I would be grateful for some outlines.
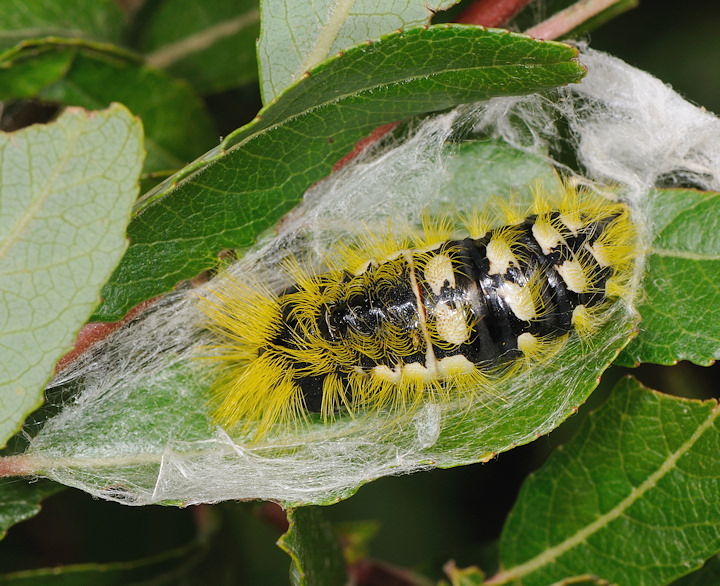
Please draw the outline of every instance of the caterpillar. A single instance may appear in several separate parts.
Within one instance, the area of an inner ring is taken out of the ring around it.
[[[314,412],[328,422],[336,413],[386,409],[403,411],[421,402],[491,392],[494,377],[507,376],[518,365],[530,367],[550,358],[573,332],[589,340],[614,300],[628,296],[636,232],[627,206],[567,185],[555,200],[537,192],[529,209],[519,211],[509,203],[499,204],[503,226],[481,211],[445,216],[435,221],[423,216],[421,230],[404,229],[401,237],[371,229],[324,261],[324,270],[316,270],[293,258],[283,268],[292,285],[276,293],[265,283],[229,279],[202,308],[216,340],[209,356],[221,370],[214,388],[216,421],[227,428],[255,423],[258,436],[266,433],[275,425],[296,426]]]

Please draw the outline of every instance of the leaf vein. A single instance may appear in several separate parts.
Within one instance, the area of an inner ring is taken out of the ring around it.
[[[261,14],[257,8],[248,12],[184,38],[177,42],[166,45],[147,55],[146,62],[149,66],[161,69],[168,67],[194,53],[198,53],[210,47],[216,42],[224,38],[232,36],[258,22]]]
[[[494,579],[489,580],[486,584],[504,584],[529,574],[555,561],[570,550],[587,541],[589,537],[613,521],[620,517],[647,492],[656,486],[659,481],[669,472],[674,469],[677,462],[699,439],[707,429],[711,427],[720,413],[720,407],[716,406],[702,423],[697,427],[693,433],[676,451],[671,453],[658,468],[644,481],[637,487],[633,488],[628,496],[621,500],[617,505],[588,525],[563,541],[524,563],[502,571],[496,575]]]

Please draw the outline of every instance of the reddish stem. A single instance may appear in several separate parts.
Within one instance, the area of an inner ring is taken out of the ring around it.
[[[471,24],[489,27],[496,27],[501,26],[507,23],[526,6],[533,0],[477,0],[459,15],[457,22],[467,24]]]
[[[19,455],[8,456],[0,458],[0,478],[23,476],[29,476],[37,474],[38,472],[33,465],[33,461],[24,454],[17,454]]]
[[[158,298],[157,296],[139,304],[130,310],[126,316],[121,321],[108,323],[104,322],[97,322],[85,324],[78,333],[72,350],[65,354],[58,362],[55,369],[56,373],[60,372],[96,343],[103,339],[126,323],[154,302]]]
[[[618,3],[621,0],[579,0],[579,1],[524,32],[529,35],[541,39],[556,39],[568,33],[586,21],[594,16]]]
[[[353,150],[348,153],[335,163],[332,171],[335,172],[344,166],[359,155],[367,147],[375,142],[394,129],[400,122],[393,122],[377,127],[366,137],[357,142]]]

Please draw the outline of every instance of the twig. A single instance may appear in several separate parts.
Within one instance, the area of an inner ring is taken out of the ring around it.
[[[532,2],[532,0],[477,0],[464,11],[460,15],[456,22],[467,24],[471,24],[489,27],[496,27],[501,26],[507,23],[526,6]]]
[[[576,28],[584,22],[615,4],[621,0],[580,0],[569,7],[555,14],[546,20],[523,32],[538,39],[556,39],[566,34]]]
[[[26,454],[19,454],[0,458],[0,478],[23,476],[33,476],[40,473],[41,468],[38,464],[39,460]]]

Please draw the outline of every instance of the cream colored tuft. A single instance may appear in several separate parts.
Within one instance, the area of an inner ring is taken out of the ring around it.
[[[571,231],[573,235],[577,236],[580,230],[583,228],[584,224],[581,217],[579,213],[575,212],[565,212],[560,215],[560,219],[567,228]]]
[[[594,245],[585,244],[585,249],[589,252],[600,266],[604,268],[612,265],[612,251],[606,246],[601,243],[596,241]]]
[[[424,277],[435,295],[439,295],[444,284],[447,282],[453,289],[456,285],[452,262],[448,256],[442,254],[438,254],[431,257],[424,270]]]
[[[396,384],[400,383],[401,376],[401,372],[399,368],[394,370],[385,365],[377,365],[370,371],[372,376],[380,380],[391,383]]]
[[[440,339],[451,344],[459,345],[467,340],[470,333],[463,310],[454,309],[443,303],[440,303],[435,306],[434,313],[436,320],[436,330]]]
[[[402,375],[404,379],[426,383],[436,379],[437,377],[436,373],[430,370],[423,364],[416,362],[406,364],[402,366]]]
[[[535,239],[545,255],[549,255],[553,250],[561,241],[562,237],[555,227],[550,223],[546,217],[542,218],[539,217],[532,227],[532,232]]]
[[[542,345],[537,337],[527,331],[518,336],[517,343],[518,349],[527,357],[534,357],[538,355]]]
[[[556,269],[561,276],[568,288],[575,293],[583,293],[587,291],[587,279],[581,264],[578,260],[567,260],[560,265],[556,265]]]
[[[577,306],[573,309],[571,321],[572,325],[579,335],[584,337],[594,332],[597,326],[597,320],[586,306],[581,304]]]
[[[491,239],[486,248],[486,254],[490,265],[488,274],[505,274],[511,265],[516,265],[517,261],[511,249],[507,239],[496,233]]]
[[[529,321],[536,317],[537,313],[532,292],[531,286],[521,286],[516,283],[510,282],[505,282],[498,290],[499,294],[506,302],[518,319],[526,321]]]
[[[443,377],[452,377],[463,374],[474,374],[476,371],[475,365],[464,356],[461,355],[452,356],[446,357],[438,361],[438,372]]]

